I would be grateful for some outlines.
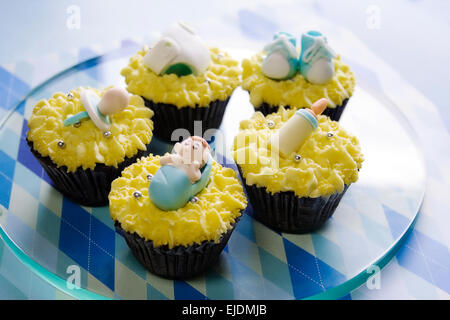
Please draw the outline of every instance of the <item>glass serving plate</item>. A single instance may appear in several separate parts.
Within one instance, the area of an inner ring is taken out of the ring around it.
[[[340,121],[343,126],[359,138],[365,158],[358,182],[351,185],[331,219],[318,231],[308,234],[298,235],[275,232],[253,219],[250,204],[216,265],[201,276],[184,281],[163,279],[148,272],[137,262],[121,236],[116,233],[107,207],[94,208],[82,207],[68,200],[51,186],[51,182],[30,152],[26,143],[27,121],[36,102],[58,91],[65,92],[79,86],[104,87],[110,85],[125,85],[119,71],[128,63],[128,58],[140,47],[132,43],[127,43],[117,50],[85,61],[59,73],[32,90],[0,124],[0,136],[15,126],[18,149],[12,174],[9,166],[1,166],[0,171],[10,182],[10,189],[1,191],[9,197],[9,207],[3,209],[0,215],[0,235],[10,249],[24,265],[48,284],[75,298],[154,299],[330,299],[341,298],[365,282],[389,262],[414,224],[424,195],[426,175],[422,156],[415,142],[415,133],[397,108],[373,88],[358,86]],[[234,93],[229,103],[221,128],[224,137],[217,142],[216,159],[235,169],[229,153],[233,139],[238,131],[240,121],[249,118],[254,112],[247,93],[239,88]],[[154,138],[152,145],[153,152],[161,153],[170,150],[170,146]],[[240,50],[228,50],[236,59],[250,56],[251,52]],[[13,143],[2,138],[3,143]]]

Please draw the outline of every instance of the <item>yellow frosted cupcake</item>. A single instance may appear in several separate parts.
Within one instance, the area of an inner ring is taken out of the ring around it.
[[[132,252],[144,267],[155,274],[170,278],[187,278],[201,273],[216,261],[227,242],[242,212],[246,208],[247,200],[240,182],[234,170],[223,167],[212,159],[209,153],[209,147],[205,140],[199,137],[191,137],[175,145],[173,153],[164,155],[163,157],[151,155],[142,158],[124,170],[120,178],[113,181],[109,197],[110,213],[118,231],[123,235]]]
[[[81,87],[70,91],[67,95],[59,91],[47,100],[43,99],[37,103],[28,122],[27,141],[34,155],[43,167],[57,189],[77,203],[88,206],[99,206],[108,204],[108,195],[112,181],[119,176],[121,171],[139,158],[147,154],[147,146],[152,138],[153,123],[151,119],[153,112],[146,107],[142,98],[136,95],[130,96],[126,90],[119,88],[109,88],[102,90]]]
[[[256,110],[266,115],[277,111],[280,106],[287,108],[309,108],[313,102],[321,98],[326,98],[328,102],[327,109],[322,113],[334,120],[338,121],[348,101],[352,95],[355,87],[355,76],[346,63],[328,46],[326,38],[318,31],[309,31],[301,35],[301,49],[297,44],[296,38],[290,34],[282,32],[275,34],[273,42],[265,46],[263,51],[248,59],[244,59],[242,63],[242,87],[249,92],[251,102]]]
[[[155,135],[167,141],[178,141],[178,136],[172,137],[173,131],[180,128],[187,130],[192,134],[202,135],[206,130],[219,128],[230,97],[236,87],[240,85],[240,69],[238,61],[234,60],[226,53],[216,48],[208,48],[189,26],[183,23],[177,23],[170,27],[163,35],[151,48],[145,47],[130,58],[129,64],[121,72],[128,86],[128,91],[144,98],[146,105],[154,111],[155,127]]]
[[[254,210],[254,216],[263,223],[277,230],[296,233],[307,232],[317,229],[333,214],[337,206],[350,184],[357,181],[363,158],[358,139],[343,129],[338,123],[320,114],[326,106],[326,99],[321,99],[310,109],[297,110],[280,108],[277,112],[265,116],[257,111],[250,120],[241,121],[239,134],[235,138],[232,154],[239,168],[250,201]],[[317,105],[321,108],[318,113]]]

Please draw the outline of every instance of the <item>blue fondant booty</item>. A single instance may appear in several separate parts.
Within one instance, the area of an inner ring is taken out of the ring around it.
[[[331,80],[334,75],[334,64],[332,59],[336,56],[333,50],[328,45],[326,37],[321,33],[317,31],[309,31],[303,34],[301,40],[301,50],[298,67],[304,78],[310,82],[316,84],[324,84]]]
[[[279,80],[288,79],[293,77],[297,70],[297,63],[298,65],[296,46],[296,41],[295,37],[285,32],[280,32],[274,35],[274,39],[271,43],[264,47],[264,51],[266,51],[267,55],[262,63],[262,71],[265,76],[272,79]]]

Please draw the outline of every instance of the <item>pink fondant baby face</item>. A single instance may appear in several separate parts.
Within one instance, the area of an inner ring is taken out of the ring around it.
[[[205,139],[195,136],[193,136],[186,139],[180,143],[176,143],[174,147],[175,152],[182,157],[184,164],[199,164],[201,168],[208,160],[210,152],[210,148],[208,144]]]
[[[192,183],[198,181],[201,177],[201,173],[200,169],[205,165],[209,158],[210,154],[210,148],[207,142],[202,137],[193,136],[186,139],[180,143],[176,143],[174,146],[174,153],[172,154],[161,157],[160,162],[161,165],[172,165],[184,171]]]

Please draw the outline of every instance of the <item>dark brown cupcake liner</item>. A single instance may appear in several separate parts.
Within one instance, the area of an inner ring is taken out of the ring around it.
[[[222,251],[225,247],[240,217],[238,217],[233,225],[227,232],[223,234],[218,243],[211,241],[205,241],[200,244],[194,244],[190,246],[177,246],[169,249],[167,245],[154,247],[153,241],[144,239],[135,233],[129,233],[122,228],[119,222],[115,221],[115,227],[117,232],[123,236],[136,259],[149,271],[159,276],[171,279],[187,279],[203,273],[217,261]]]
[[[341,193],[336,193],[330,196],[313,198],[296,196],[294,192],[279,192],[274,194],[267,192],[266,188],[253,185],[247,185],[242,173],[240,166],[238,167],[246,192],[253,209],[253,217],[267,226],[279,231],[289,233],[307,233],[318,229],[333,215],[340,201],[350,185],[346,185]]]
[[[225,100],[218,100],[211,102],[209,106],[205,107],[188,107],[178,108],[174,105],[161,103],[155,103],[144,98],[146,106],[154,111],[154,115],[152,118],[154,125],[153,133],[157,137],[167,141],[172,141],[171,137],[174,130],[180,128],[188,130],[191,135],[200,135],[194,129],[194,121],[201,121],[202,123],[201,130],[202,137],[206,130],[211,129],[217,129],[220,127],[230,96]]]
[[[348,102],[349,98],[348,98],[344,100],[343,100],[342,104],[334,108],[327,107],[322,114],[328,116],[331,120],[338,121],[339,121],[340,118]],[[254,107],[255,111],[259,111],[261,112],[266,116],[269,114],[277,112],[279,108],[279,106],[273,106],[264,102],[258,107]],[[290,106],[283,106],[286,108],[290,108]]]
[[[137,161],[140,157],[148,155],[148,150],[139,150],[136,155],[130,158],[127,157],[123,162],[119,164],[117,168],[112,166],[107,166],[103,164],[97,164],[93,170],[90,169],[84,170],[80,167],[74,172],[68,172],[66,166],[59,167],[48,157],[41,156],[40,153],[33,148],[33,142],[27,141],[31,151],[43,168],[53,183],[53,186],[64,195],[73,201],[84,206],[103,206],[108,204],[108,195],[110,191],[112,181],[120,176],[123,169]]]

